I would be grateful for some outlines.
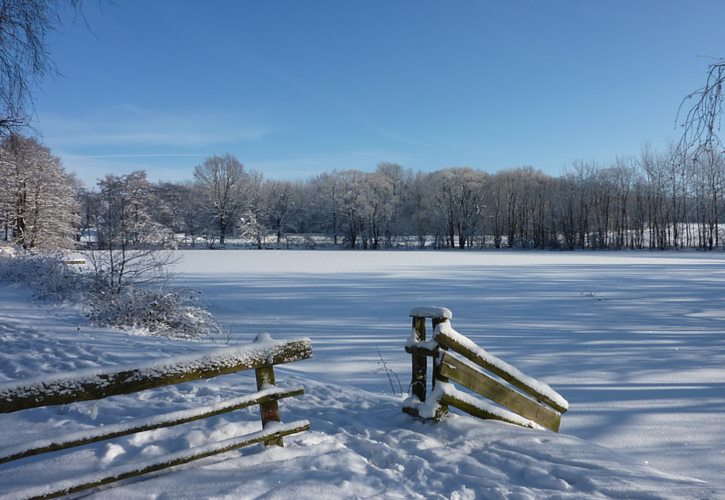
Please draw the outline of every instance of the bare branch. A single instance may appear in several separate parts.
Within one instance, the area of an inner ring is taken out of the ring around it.
[[[689,94],[683,99],[678,109],[677,118],[678,123],[682,117],[681,124],[683,131],[678,148],[683,152],[690,152],[687,156],[696,157],[704,153],[722,150],[722,143],[719,133],[721,125],[723,92],[723,84],[725,80],[725,58],[709,65],[705,85]]]

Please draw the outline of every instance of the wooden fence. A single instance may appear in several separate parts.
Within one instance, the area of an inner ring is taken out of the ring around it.
[[[149,430],[178,425],[259,404],[262,429],[256,432],[182,451],[147,461],[35,488],[19,492],[23,498],[51,498],[160,470],[260,442],[270,445],[283,446],[283,437],[309,429],[309,422],[305,420],[284,424],[280,423],[278,400],[303,394],[303,387],[278,388],[275,384],[274,365],[310,358],[312,354],[311,343],[306,337],[289,341],[275,341],[268,339],[237,347],[219,349],[197,355],[183,356],[157,361],[140,366],[109,370],[86,370],[68,373],[52,378],[36,378],[23,381],[0,384],[0,413],[9,413],[43,406],[64,404],[138,392],[147,389],[204,379],[251,369],[255,369],[257,392],[208,406],[169,413],[118,424],[106,425],[93,430],[73,433],[53,439],[46,439],[0,449],[0,464],[52,451],[61,450]]]
[[[562,413],[568,410],[568,402],[548,385],[524,374],[509,364],[490,354],[466,337],[455,331],[450,324],[452,314],[449,309],[436,307],[414,308],[410,314],[412,318],[412,335],[406,346],[406,351],[412,355],[411,397],[404,402],[403,411],[414,416],[439,420],[448,412],[448,407],[452,406],[479,418],[496,419],[531,428],[545,428],[558,432]],[[433,358],[433,372],[431,378],[432,393],[427,394],[428,358]],[[426,319],[431,319],[433,340],[426,340]],[[458,390],[453,383],[466,387],[468,392]],[[482,396],[488,400],[480,399],[477,395]]]

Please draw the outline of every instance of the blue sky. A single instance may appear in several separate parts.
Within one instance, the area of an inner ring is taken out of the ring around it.
[[[725,57],[725,2],[650,0],[546,1],[304,0],[236,1],[126,0],[83,2],[87,24],[69,19],[49,39],[52,56],[63,76],[45,79],[36,94],[34,127],[45,142],[87,185],[107,173],[124,173],[144,168],[153,180],[191,180],[193,167],[212,154],[233,153],[247,166],[271,178],[303,179],[327,170],[354,168],[368,171],[384,160],[424,171],[464,165],[492,172],[527,164],[556,176],[575,159],[609,162],[617,156],[636,155],[646,142],[659,149],[676,136],[675,115],[682,96],[702,85],[710,57]]]

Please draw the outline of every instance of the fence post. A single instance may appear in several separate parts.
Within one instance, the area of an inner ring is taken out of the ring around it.
[[[269,422],[280,422],[279,407],[277,399],[260,404],[260,415],[263,428],[267,426]],[[258,391],[275,385],[275,378],[273,364],[255,369],[256,382]],[[282,436],[264,441],[264,444],[268,446],[273,445],[280,446],[284,446]]]
[[[421,402],[425,402],[426,396],[427,366],[427,356],[418,354],[412,354],[412,370],[411,393],[418,398]],[[425,317],[412,316],[412,326],[416,342],[422,342],[426,340],[426,334]]]

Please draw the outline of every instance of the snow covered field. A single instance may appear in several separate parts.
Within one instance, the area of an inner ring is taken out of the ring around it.
[[[209,307],[230,332],[225,337],[196,344],[128,334],[88,326],[73,307],[34,303],[24,291],[0,283],[0,382],[72,369],[130,363],[250,341],[261,331],[280,339],[308,336],[313,340],[314,358],[278,369],[281,384],[305,386],[306,395],[281,402],[282,420],[309,419],[313,430],[286,439],[286,449],[249,448],[95,492],[102,498],[292,497],[399,497],[481,498],[606,497],[725,498],[725,255],[688,253],[421,252],[277,251],[185,251],[177,268],[176,284],[202,289]],[[438,425],[419,422],[401,412],[401,398],[392,394],[388,378],[380,370],[378,351],[407,387],[411,359],[402,348],[410,333],[409,309],[425,305],[443,305],[454,311],[452,325],[492,353],[557,389],[571,403],[558,435],[457,415]],[[256,409],[64,452],[0,465],[0,495],[15,497],[22,489],[223,438],[257,425]],[[106,400],[0,415],[0,445],[12,446],[34,438],[116,422],[126,418],[188,408],[239,393],[253,384],[251,377],[236,375]]]

